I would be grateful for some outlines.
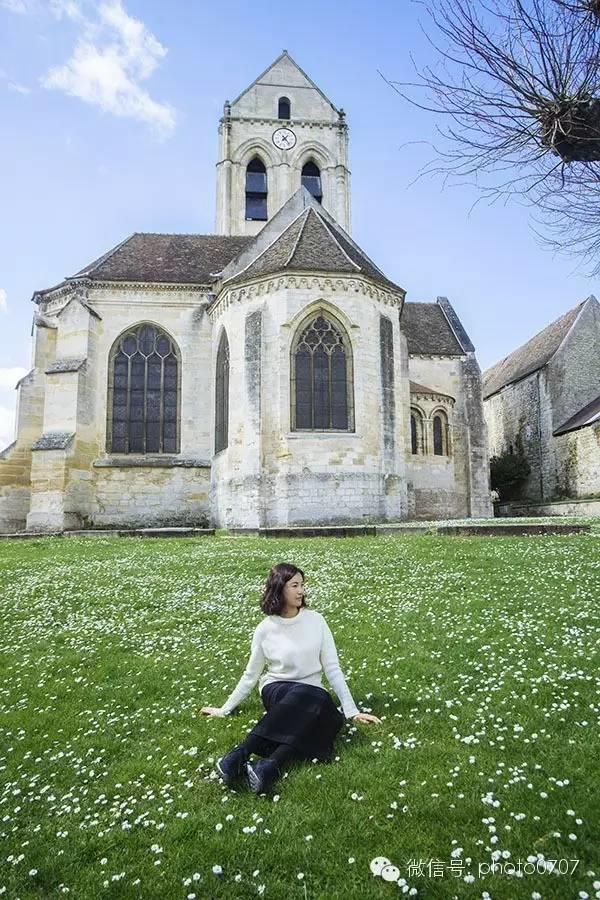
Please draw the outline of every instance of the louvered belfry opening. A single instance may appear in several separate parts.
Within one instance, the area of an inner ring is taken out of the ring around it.
[[[128,331],[118,339],[111,353],[109,364],[109,414],[108,447],[110,453],[178,453],[179,385],[179,353],[172,339],[155,325],[143,324]]]
[[[322,203],[322,186],[320,168],[313,162],[311,161],[304,164],[301,174],[301,183],[312,195],[319,203]]]
[[[251,220],[266,221],[268,217],[267,212],[267,197],[268,193],[267,176],[265,165],[258,157],[254,157],[248,165],[246,170],[245,197],[246,201],[245,216],[246,220]]]
[[[217,353],[215,387],[215,454],[224,449],[228,446],[228,422],[229,400],[229,346],[226,331],[222,332]]]
[[[349,342],[341,327],[330,320],[325,313],[319,313],[301,332],[293,352],[292,364],[293,430],[353,430],[352,385],[352,363]]]

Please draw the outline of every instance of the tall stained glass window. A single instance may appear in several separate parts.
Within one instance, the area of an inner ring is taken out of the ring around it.
[[[179,411],[179,353],[172,339],[155,325],[142,324],[122,334],[112,349],[109,362],[109,438],[108,443],[109,453],[177,453],[179,441],[178,427]]]
[[[227,334],[223,331],[219,343],[217,354],[215,385],[216,389],[215,404],[215,454],[228,446],[228,420],[229,398],[229,348]]]
[[[341,327],[333,322],[323,313],[319,313],[300,333],[294,347],[292,357],[292,429],[297,430],[353,430],[351,353],[349,342]]]

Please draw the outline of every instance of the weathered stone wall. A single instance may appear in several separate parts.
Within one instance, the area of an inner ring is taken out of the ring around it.
[[[489,493],[487,449],[482,402],[480,394],[479,368],[472,353],[462,357],[409,356],[409,374],[410,380],[453,398],[455,404],[447,405],[434,400],[419,400],[416,405],[423,415],[425,428],[431,430],[431,422],[436,411],[441,408],[449,419],[450,451],[448,456],[434,456],[431,435],[424,454],[411,454],[410,440],[405,448],[408,467],[409,493],[411,497],[411,515],[419,519],[451,518],[469,516],[484,516],[492,514]]]
[[[543,474],[542,452],[543,438],[551,427],[551,420],[544,420],[544,404],[539,401],[545,393],[545,382],[540,373],[535,373],[514,384],[508,386],[485,401],[484,408],[488,431],[489,456],[498,456],[512,447],[515,452],[518,444],[517,436],[520,435],[524,454],[531,469],[530,475],[523,484],[520,494],[523,499],[542,500]]]
[[[481,371],[474,352],[469,352],[461,364],[463,408],[465,433],[466,459],[468,490],[468,515],[472,517],[487,517],[493,513],[490,492],[490,477],[487,432],[484,409]]]
[[[552,412],[552,431],[557,430],[572,416],[585,406],[596,399],[600,392],[600,303],[594,299],[590,299],[584,305],[570,331],[547,366],[549,401]]]
[[[90,524],[96,527],[145,527],[207,525],[210,518],[209,499],[210,467],[152,467],[148,466],[130,467],[99,466],[95,468],[95,508],[90,519]]]
[[[292,276],[267,280],[225,296],[214,312],[214,348],[219,342],[221,327],[226,329],[230,345],[230,392],[229,446],[214,459],[211,488],[215,525],[246,527],[399,519],[407,514],[403,452],[389,450],[404,445],[406,424],[395,412],[403,392],[401,381],[401,347],[397,310],[383,293],[357,279],[299,278]],[[320,308],[343,326],[352,347],[354,432],[291,432],[290,351],[296,330]],[[232,336],[247,334],[246,317],[255,315],[261,308],[261,413],[259,430],[252,405],[252,375],[257,363],[246,358],[242,342],[232,340]],[[394,365],[387,364],[382,375],[382,327],[386,354],[393,345]],[[260,446],[260,470],[255,467],[255,450],[248,454],[246,448]],[[387,418],[382,417],[385,383]],[[390,326],[381,325],[380,315],[386,316]],[[260,497],[258,505],[253,504],[252,496]]]
[[[175,290],[100,288],[90,289],[88,299],[96,314],[70,295],[48,303],[47,316],[56,326],[53,353],[40,354],[33,376],[43,381],[42,408],[43,428],[38,427],[45,435],[74,434],[73,440],[62,448],[51,449],[42,441],[42,449],[33,450],[33,465],[30,475],[32,491],[27,526],[29,530],[51,531],[94,524],[111,525],[166,523],[198,524],[209,517],[208,483],[211,448],[210,392],[212,367],[210,323],[204,311],[206,299],[200,292]],[[181,355],[180,420],[180,451],[175,460],[189,460],[197,468],[158,469],[132,471],[129,458],[123,461],[123,479],[115,477],[120,461],[108,450],[107,439],[108,366],[111,347],[122,332],[148,321],[164,329],[174,340]],[[113,485],[123,480],[122,499],[114,498]],[[94,465],[96,461],[112,463],[110,474]],[[81,366],[61,365],[61,360],[81,361]]]
[[[42,432],[44,401],[45,368],[48,359],[53,358],[56,339],[56,330],[49,328],[35,328],[32,358],[34,367],[19,383],[17,389],[16,438],[14,443],[0,453],[0,532],[24,531],[30,507],[31,491],[31,467],[32,459],[31,446],[40,436]]]
[[[585,517],[589,516],[600,517],[600,499],[582,500],[571,499],[566,501],[559,501],[536,504],[528,504],[510,503],[500,507],[500,515],[511,517],[564,516]]]
[[[553,438],[548,449],[547,458],[546,480],[550,487],[550,497],[563,498],[583,498],[593,495],[600,496],[600,423],[596,424]]]

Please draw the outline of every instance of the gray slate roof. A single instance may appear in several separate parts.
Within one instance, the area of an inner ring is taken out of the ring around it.
[[[483,398],[487,399],[507,386],[537,371],[547,364],[557,350],[570,329],[586,300],[564,314],[506,357],[487,370],[483,374]]]
[[[352,261],[315,211],[309,208],[302,213],[251,265],[234,278],[233,283],[284,270],[332,272],[355,274],[363,270],[359,264]],[[373,272],[370,266],[365,264],[365,273],[379,280],[388,281],[378,272]]]
[[[556,436],[590,425],[596,422],[600,422],[600,394],[596,399],[589,403],[552,433]]]
[[[213,280],[212,276],[230,262],[253,238],[245,236],[229,236],[213,235],[136,233],[77,273],[75,277],[84,277],[101,281],[135,281],[210,285]]]
[[[75,436],[74,433],[56,431],[43,434],[34,443],[31,448],[33,450],[51,450],[66,449]]]
[[[432,355],[451,356],[464,355],[465,351],[457,339],[439,303],[428,303],[406,302],[403,308],[401,320],[401,328],[407,339],[409,355]]]
[[[389,279],[314,198],[305,188],[301,187],[281,208],[239,255],[220,273],[223,285],[243,282],[264,275],[285,271],[312,271],[363,275],[387,288],[404,294],[404,290]]]
[[[78,358],[63,358],[52,362],[45,371],[46,374],[51,374],[73,372],[78,372],[86,362],[86,358],[76,357]]]
[[[455,398],[450,395],[445,393],[413,381],[411,380],[409,384],[411,394],[415,394],[437,396],[442,396],[454,400]]]

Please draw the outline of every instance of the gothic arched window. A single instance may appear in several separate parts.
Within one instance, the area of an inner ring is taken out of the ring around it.
[[[245,198],[246,203],[245,212],[245,218],[248,220],[256,220],[263,221],[267,220],[267,175],[265,165],[258,157],[254,157],[247,166],[246,172],[245,191],[246,191]]]
[[[412,454],[424,454],[424,444],[423,415],[417,410],[412,408],[410,417],[411,433],[411,450]]]
[[[178,428],[179,414],[179,351],[172,339],[157,326],[145,323],[131,329],[119,337],[111,351],[109,359],[108,434],[108,451],[115,453],[177,453],[179,442]]]
[[[223,330],[220,340],[217,353],[215,387],[215,454],[228,446],[228,422],[229,400],[229,346],[226,334]]]
[[[278,102],[278,118],[288,120],[291,118],[291,107],[290,100],[286,97],[281,97]]]
[[[433,449],[434,455],[448,455],[448,430],[447,419],[443,413],[439,412],[433,416]]]
[[[308,323],[301,326],[292,347],[291,372],[292,430],[354,430],[353,416],[352,359],[350,343],[342,326],[331,319],[326,312],[321,311]]]
[[[320,169],[314,162],[311,161],[304,164],[301,175],[301,183],[313,196],[320,204],[322,201],[322,189]]]

